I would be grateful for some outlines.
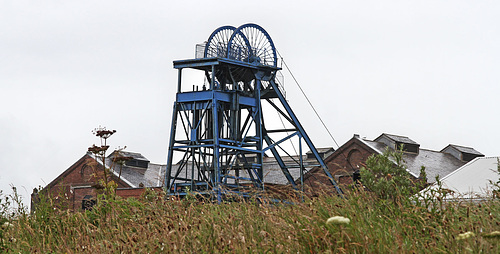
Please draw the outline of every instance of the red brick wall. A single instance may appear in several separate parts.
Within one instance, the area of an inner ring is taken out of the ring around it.
[[[97,195],[95,188],[91,187],[83,187],[81,188],[75,188],[73,198],[71,201],[71,205],[70,209],[74,211],[82,211],[82,202],[85,196],[89,195],[96,199]],[[116,189],[116,195],[125,198],[140,198],[146,190],[145,188],[126,188],[122,189]],[[161,187],[157,187],[152,189],[157,192],[160,192],[164,189]]]
[[[141,196],[144,193],[145,189],[146,188],[130,188],[128,189],[117,189],[116,194],[118,196],[125,198],[133,197],[137,198]]]
[[[352,183],[352,174],[354,171],[363,167],[366,160],[373,152],[373,150],[357,139],[353,138],[344,144],[325,160],[325,162],[330,172],[340,186],[341,187],[346,185]],[[305,175],[305,182],[306,186],[309,191],[325,188],[325,187],[331,189],[331,185],[328,178],[321,168],[315,168]]]
[[[81,186],[92,185],[96,183],[96,175],[102,175],[102,166],[96,162],[92,157],[85,156],[66,171],[60,178],[55,180],[55,185],[60,186]],[[122,181],[118,181],[117,177],[113,175],[111,179],[118,183],[118,188],[130,187]]]
[[[76,211],[81,211],[82,203],[83,200],[85,196],[89,195],[96,199],[97,195],[96,190],[97,189],[90,187],[82,188],[75,188],[73,191],[74,195],[72,201],[71,210]]]
[[[350,145],[341,151],[334,157],[326,161],[326,163],[330,171],[334,177],[341,177],[338,179],[340,183],[352,183],[352,173],[357,170],[364,166],[367,159],[371,154],[373,154],[371,150],[367,149],[367,147],[360,144],[356,142],[352,142]]]
[[[48,191],[48,193],[57,206],[63,209],[77,210],[81,209],[81,202],[85,195],[91,195],[95,197],[96,193],[94,188],[88,188],[96,183],[95,175],[102,174],[102,169],[92,157],[85,155],[79,160],[50,183],[43,191]],[[118,188],[126,188],[131,187],[123,181],[118,181],[117,177],[113,175],[111,179],[118,183]]]

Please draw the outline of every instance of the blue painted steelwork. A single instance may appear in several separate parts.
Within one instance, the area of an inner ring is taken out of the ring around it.
[[[302,154],[302,140],[306,143],[316,159],[315,165],[320,165],[339,193],[341,193],[325,164],[300,123],[288,104],[275,81],[276,72],[280,70],[277,64],[276,49],[268,33],[260,26],[253,24],[246,24],[237,28],[230,26],[220,27],[211,34],[205,46],[204,58],[174,61],[174,68],[178,69],[178,85],[176,99],[174,103],[165,181],[165,188],[171,195],[184,195],[191,191],[213,195],[219,201],[230,192],[246,197],[251,190],[265,189],[264,158],[266,151],[270,151],[281,169],[286,180],[290,184],[295,187],[299,185],[303,188],[303,174],[306,169],[303,156],[295,158],[282,145],[293,138],[299,138],[299,154]],[[207,82],[201,89],[193,87],[193,91],[182,91],[182,70],[187,68],[203,71]],[[289,128],[268,128],[262,109],[262,103],[268,103],[282,117],[288,122]],[[294,168],[299,168],[300,176],[297,180],[289,171]],[[180,162],[174,164],[174,158]]]
[[[228,43],[227,50],[227,54],[228,58],[250,63],[266,65],[277,66],[277,53],[273,42],[270,36],[263,28],[258,25],[249,23],[251,24],[245,24],[237,28],[232,35]],[[265,37],[264,41],[262,37]]]
[[[215,30],[209,37],[206,44],[204,54],[204,58],[218,57],[221,58],[227,58],[227,46],[230,39],[233,33],[236,28],[232,26],[222,26]]]

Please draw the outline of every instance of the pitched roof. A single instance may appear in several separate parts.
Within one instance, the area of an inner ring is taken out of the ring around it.
[[[417,144],[417,145],[419,144],[409,138],[404,136],[395,135],[391,134],[384,133],[375,139],[375,141],[384,136],[396,142],[404,143],[409,144]]]
[[[149,160],[142,155],[142,154],[134,152],[124,151],[115,151],[108,156],[109,157],[113,157],[118,154],[119,154],[124,157],[129,157],[136,160],[149,161]]]
[[[274,157],[264,158],[263,169],[264,167],[264,182],[272,184],[289,184],[289,183],[283,172],[279,166],[275,158]],[[302,156],[305,171],[304,174],[315,166],[310,163],[319,164],[315,159],[308,159],[307,156]],[[300,180],[300,167],[291,167],[287,170],[289,170],[290,174],[294,180]],[[288,165],[293,163],[299,160],[299,156],[294,156],[290,157],[286,156],[282,158],[284,163]]]
[[[289,184],[289,183],[279,165],[274,157],[264,157],[263,166],[263,171],[264,183],[271,184]],[[308,159],[306,154],[302,156],[304,167],[306,172],[314,167],[319,165],[316,159]],[[194,172],[191,171],[191,162],[187,162],[182,169],[182,173],[181,177],[186,174],[190,178],[192,174],[195,180],[198,178],[198,172],[195,168]],[[287,165],[292,165],[296,164],[299,160],[299,156],[283,156],[282,158],[283,162]],[[290,167],[289,170],[290,174],[294,180],[298,180],[300,177],[300,167]],[[250,177],[247,171],[243,170],[239,170],[239,176],[244,178],[248,178]],[[182,161],[172,166],[172,173],[175,174]],[[241,180],[240,183],[245,181]]]
[[[419,149],[419,154],[411,153],[403,153],[403,158],[409,171],[413,176],[418,177],[420,174],[420,170],[422,166],[425,166],[425,170],[427,175],[427,181],[434,184],[436,176],[442,177],[450,173],[466,163],[462,161],[449,154],[431,150],[425,149]],[[394,149],[380,142],[372,141],[364,139],[361,139],[363,142],[371,147],[376,149],[379,153],[383,153],[387,149],[394,151]]]
[[[497,169],[499,157],[478,157],[449,174],[441,179],[442,187],[454,191],[456,196],[464,198],[486,197],[490,194],[491,188],[490,180],[496,182],[500,176]],[[434,185],[427,188],[438,188]]]
[[[140,187],[141,183],[146,187],[158,187],[163,186],[163,180],[165,172],[166,166],[167,165],[163,165],[151,163],[148,164],[148,168],[145,169],[131,166],[123,165],[113,165],[112,160],[109,156],[106,159],[106,165],[111,168],[114,175],[122,180],[127,183],[130,187],[135,188]],[[122,155],[131,157],[135,156],[138,158],[144,158],[140,160],[147,160],[145,157],[138,153],[124,152],[122,150]],[[95,160],[102,164],[102,160],[100,158]],[[89,155],[95,159],[94,155],[90,154]]]
[[[159,187],[163,186],[163,179],[166,167],[165,165],[161,165],[157,164],[149,163],[148,168],[144,170],[124,165],[121,170],[121,177],[130,183],[132,187],[140,187],[141,183],[146,187]],[[118,177],[120,173],[120,166],[114,166],[114,173]]]
[[[441,150],[441,152],[445,150],[446,148],[451,147],[452,147],[459,151],[459,152],[472,154],[484,156],[484,155],[473,148],[450,144],[451,145],[449,145]]]
[[[325,147],[323,148],[316,148],[317,152],[320,153],[334,152],[336,150],[332,147]],[[312,154],[312,151],[311,150],[306,153],[307,154]]]

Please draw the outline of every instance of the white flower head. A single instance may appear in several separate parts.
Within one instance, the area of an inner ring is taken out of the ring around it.
[[[484,235],[484,236],[489,237],[500,237],[500,231],[493,231],[489,233]]]
[[[2,228],[6,229],[7,228],[12,227],[12,224],[8,222],[5,222],[2,226]]]
[[[476,235],[472,232],[469,231],[458,235],[456,239],[459,240],[461,240],[469,238],[474,236]]]
[[[350,223],[350,219],[345,217],[339,216],[334,216],[327,219],[326,224],[348,224]]]

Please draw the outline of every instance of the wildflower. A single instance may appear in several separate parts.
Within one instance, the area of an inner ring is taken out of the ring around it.
[[[12,227],[12,224],[8,222],[5,222],[2,226],[2,228],[6,229],[7,228]]]
[[[339,216],[335,216],[328,219],[327,218],[326,224],[348,224],[350,223],[350,219],[345,217]]]
[[[491,232],[483,235],[486,237],[493,237],[491,238],[496,237],[500,237],[500,231],[493,231]]]
[[[469,231],[458,235],[456,239],[459,240],[461,240],[469,238],[474,236],[476,235],[472,232]]]

